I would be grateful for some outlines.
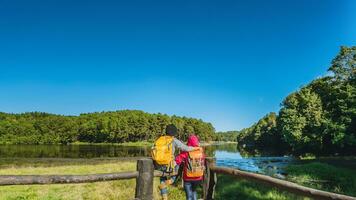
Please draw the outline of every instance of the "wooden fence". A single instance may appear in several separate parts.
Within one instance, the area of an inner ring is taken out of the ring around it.
[[[153,180],[154,176],[162,176],[162,173],[154,171],[153,163],[151,159],[144,158],[137,160],[137,171],[129,172],[112,173],[104,174],[78,175],[0,175],[0,186],[9,185],[20,185],[43,184],[58,184],[81,183],[85,183],[103,181],[119,180],[128,179],[132,179],[136,178],[135,200],[153,200]]]
[[[163,176],[162,172],[154,171],[153,163],[151,159],[147,158],[143,158],[138,160],[137,161],[137,171],[105,174],[79,175],[0,175],[0,186],[9,185],[19,185],[42,184],[59,184],[82,183],[129,179],[136,178],[135,200],[153,200],[153,178]],[[282,180],[259,174],[246,172],[235,169],[215,166],[215,162],[213,158],[208,158],[207,161],[206,173],[204,174],[203,189],[203,198],[209,200],[214,199],[215,187],[217,183],[217,174],[224,174],[239,178],[257,182],[278,188],[281,190],[288,191],[295,194],[313,198],[313,199],[330,200],[356,200],[356,198],[349,196],[323,191],[301,186],[297,184]]]
[[[269,176],[253,173],[243,171],[235,169],[225,167],[221,167],[215,166],[215,160],[210,158],[207,161],[207,171],[205,174],[204,182],[203,186],[204,190],[204,199],[213,199],[214,195],[215,186],[217,182],[217,174],[223,174],[260,183],[273,187],[280,189],[282,191],[287,191],[294,194],[301,196],[309,197],[313,199],[322,200],[356,200],[356,197],[353,197],[334,193],[328,192],[306,187],[290,182],[283,180],[277,179]]]

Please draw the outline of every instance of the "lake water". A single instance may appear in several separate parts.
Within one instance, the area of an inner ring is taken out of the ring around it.
[[[133,147],[113,145],[0,145],[0,157],[3,158],[94,158],[117,157],[131,157],[150,156],[150,147]],[[294,158],[279,156],[253,156],[240,153],[236,144],[226,144],[222,145],[204,146],[207,156],[215,157],[218,166],[224,166],[236,168],[247,171],[256,172],[266,174],[283,174],[283,168],[289,164],[295,162]]]

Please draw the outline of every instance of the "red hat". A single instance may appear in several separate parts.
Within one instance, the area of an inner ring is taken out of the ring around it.
[[[188,140],[187,145],[190,146],[196,147],[199,146],[199,140],[197,136],[193,135],[189,136]]]

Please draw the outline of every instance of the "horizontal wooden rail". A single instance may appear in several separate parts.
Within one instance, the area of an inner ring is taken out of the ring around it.
[[[113,173],[101,174],[79,175],[0,175],[0,186],[7,185],[23,185],[44,184],[60,184],[81,183],[107,181],[113,180],[132,179],[138,177],[138,171],[128,172]],[[170,176],[174,176],[178,173],[164,173],[160,171],[154,171],[154,177]]]
[[[79,183],[95,182],[102,181],[119,180],[124,179],[128,179],[137,178],[139,173],[136,171],[132,172],[111,173],[103,174],[80,175],[0,175],[0,185],[19,185],[42,184],[58,184]]]
[[[306,187],[290,182],[283,180],[277,179],[269,176],[258,174],[243,171],[235,169],[224,167],[210,166],[210,170],[216,173],[221,174],[231,175],[238,178],[241,178],[265,184],[296,194],[308,197],[315,199],[326,200],[356,200],[356,197],[354,197],[333,193],[319,190]]]

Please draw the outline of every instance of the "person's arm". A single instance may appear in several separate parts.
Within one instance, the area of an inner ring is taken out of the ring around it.
[[[196,147],[194,147],[188,146],[183,143],[179,140],[175,138],[173,140],[173,144],[176,145],[174,146],[183,151],[184,151],[188,152],[196,150]]]
[[[183,161],[184,163],[184,159],[185,160],[187,156],[187,152],[184,152],[180,153],[180,154],[176,156],[175,160],[177,165],[180,165]]]

